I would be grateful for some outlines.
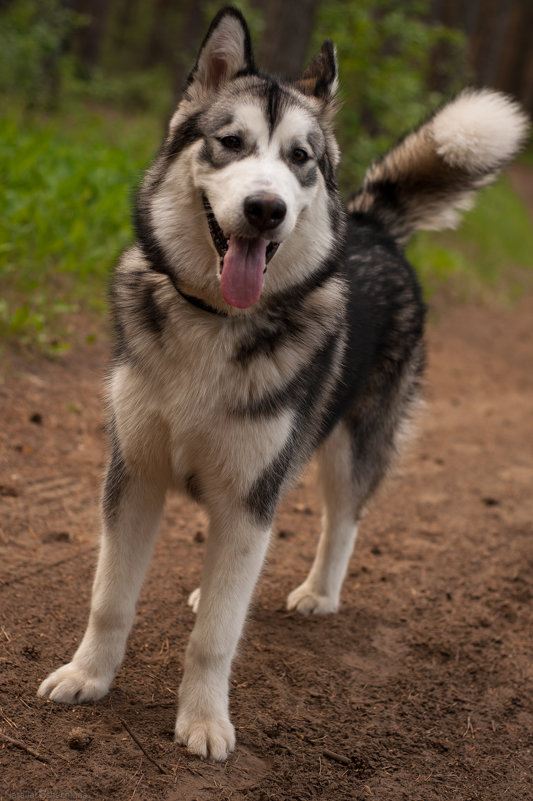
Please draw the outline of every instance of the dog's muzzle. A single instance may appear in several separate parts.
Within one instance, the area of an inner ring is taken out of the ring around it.
[[[224,259],[228,249],[228,240],[225,236],[217,221],[211,206],[206,196],[204,194],[202,198],[210,233],[214,245],[220,258],[220,272],[222,270]],[[270,242],[266,249],[265,273],[267,266],[279,247],[280,242]],[[280,210],[278,209],[271,213],[279,216]],[[281,220],[285,216],[283,212],[283,216],[274,224],[277,226]],[[266,226],[269,227],[274,227],[276,226]]]

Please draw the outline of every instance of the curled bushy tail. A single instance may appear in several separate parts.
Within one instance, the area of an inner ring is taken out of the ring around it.
[[[491,183],[502,169],[517,153],[525,142],[529,128],[529,119],[518,104],[503,94],[490,90],[465,90],[420,127],[402,140],[366,173],[362,187],[348,204],[351,211],[367,213],[381,221],[402,246],[417,229],[436,230],[456,227],[460,220],[459,212],[471,208],[475,191]]]

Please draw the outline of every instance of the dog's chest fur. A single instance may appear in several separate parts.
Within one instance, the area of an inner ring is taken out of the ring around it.
[[[110,379],[110,393],[124,457],[131,463],[161,463],[161,449],[167,453],[166,464],[174,483],[196,495],[201,494],[201,476],[215,473],[242,495],[298,432],[302,458],[306,458],[312,444],[304,434],[303,417],[314,418],[323,408],[334,389],[346,342],[337,334],[345,306],[342,282],[333,274],[288,305],[271,306],[248,317],[233,318],[199,310],[178,294],[168,279],[146,270],[139,253],[133,249],[119,267],[114,296],[114,306],[117,338],[122,349]]]

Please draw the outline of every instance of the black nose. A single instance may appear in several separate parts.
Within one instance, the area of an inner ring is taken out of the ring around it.
[[[285,218],[287,208],[285,203],[279,196],[263,193],[260,193],[247,197],[244,202],[244,211],[247,221],[260,232],[276,228]]]

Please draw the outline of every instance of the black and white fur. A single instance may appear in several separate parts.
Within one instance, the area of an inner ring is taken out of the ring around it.
[[[232,661],[268,545],[275,510],[281,493],[316,450],[325,505],[324,524],[311,574],[288,597],[288,608],[303,613],[335,613],[362,511],[387,471],[418,395],[424,362],[424,307],[416,278],[401,249],[414,230],[454,225],[456,211],[467,207],[472,191],[490,182],[522,144],[528,121],[514,102],[492,91],[465,91],[370,169],[347,213],[337,191],[336,172],[340,154],[332,131],[337,75],[334,48],[327,41],[299,81],[292,85],[261,74],[254,66],[248,30],[240,13],[227,7],[213,21],[161,149],[138,194],[135,216],[138,241],[123,256],[115,272],[112,294],[116,349],[109,383],[111,457],[103,499],[103,533],[87,631],[71,662],[52,673],[40,686],[39,695],[70,704],[98,699],[106,693],[121,663],[168,488],[184,491],[204,505],[211,520],[201,587],[189,599],[197,615],[185,657],[175,737],[195,754],[223,760],[236,744],[228,712],[228,684]],[[241,308],[224,300],[220,268],[232,236],[252,248],[260,235],[267,249],[261,294],[255,303]],[[249,198],[259,198],[259,228],[249,210]]]

